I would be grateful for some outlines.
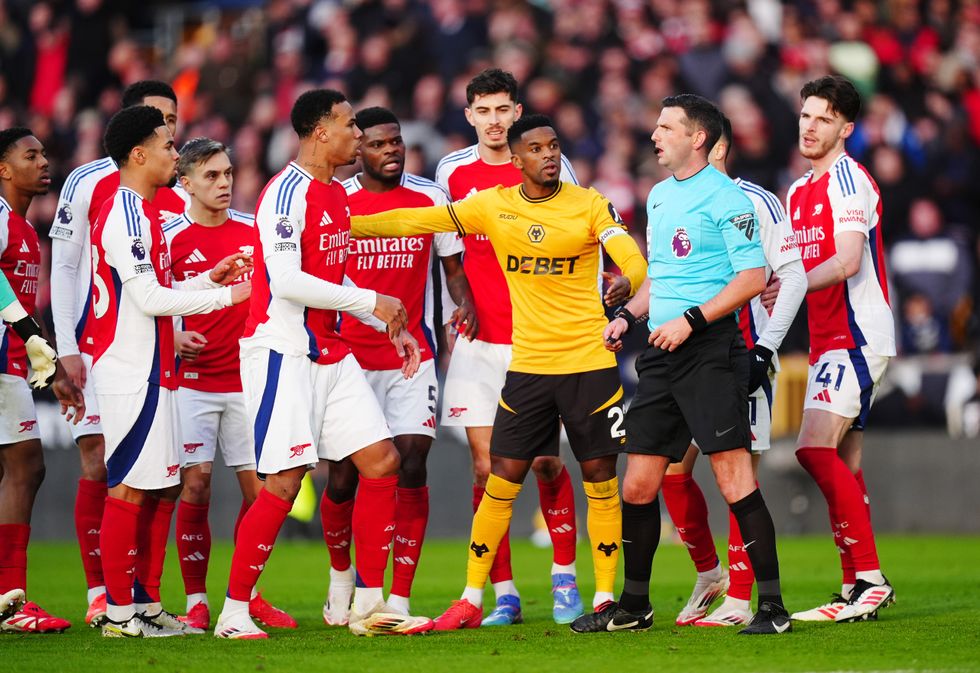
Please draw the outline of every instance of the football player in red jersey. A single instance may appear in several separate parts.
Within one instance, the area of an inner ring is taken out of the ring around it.
[[[810,370],[797,452],[798,460],[816,482],[827,501],[834,537],[841,556],[843,574],[841,591],[827,604],[792,615],[796,620],[850,622],[875,618],[878,609],[894,602],[894,590],[881,571],[871,520],[868,494],[860,464],[865,422],[890,357],[896,355],[893,314],[889,305],[881,227],[882,203],[878,187],[866,168],[845,153],[845,140],[851,135],[861,105],[859,93],[851,82],[841,76],[828,76],[806,83],[801,91],[802,105],[799,122],[799,151],[812,168],[789,188],[787,208],[801,253],[808,280],[807,304],[810,339]]]
[[[216,450],[220,445],[225,465],[234,468],[244,499],[235,528],[261,487],[256,471],[252,431],[246,415],[239,369],[238,341],[244,329],[249,305],[241,304],[224,310],[183,318],[183,331],[174,335],[181,362],[178,373],[177,403],[181,421],[180,458],[183,485],[176,515],[176,535],[178,555],[187,598],[187,615],[181,621],[205,630],[211,626],[206,581],[212,538],[208,521],[211,475]],[[233,183],[233,169],[228,150],[222,143],[208,138],[195,138],[182,146],[178,163],[178,179],[191,201],[186,212],[164,225],[175,281],[182,282],[209,270],[215,261],[239,252],[251,256],[254,216],[229,209]],[[297,623],[287,613],[272,606],[255,591],[250,601],[250,615],[270,627],[295,628]],[[244,274],[235,282],[245,282],[252,274]]]
[[[249,617],[248,601],[307,471],[322,459],[338,461],[349,456],[361,475],[352,513],[358,576],[348,628],[357,635],[409,634],[431,630],[433,620],[392,613],[384,601],[382,585],[393,538],[400,459],[380,407],[358,363],[336,330],[340,310],[368,320],[373,315],[387,331],[402,361],[405,378],[414,374],[419,364],[418,344],[404,328],[408,316],[400,300],[369,290],[344,285],[344,273],[350,245],[350,219],[347,193],[334,175],[337,167],[354,163],[361,138],[350,103],[337,91],[319,88],[300,95],[291,112],[291,123],[299,138],[298,157],[268,183],[259,198],[256,212],[254,294],[241,345],[241,373],[246,407],[254,428],[257,471],[265,477],[264,486],[242,520],[236,542],[226,600],[214,630],[215,637],[253,639],[268,637]]]
[[[74,511],[76,531],[88,588],[86,623],[97,627],[105,617],[106,601],[99,544],[100,531],[106,494],[105,446],[99,409],[89,377],[94,346],[92,328],[90,231],[103,205],[116,191],[120,183],[119,167],[109,156],[73,169],[62,188],[56,216],[50,231],[52,242],[51,280],[51,309],[62,362],[68,376],[85,394],[87,412],[82,422],[71,426],[72,435],[78,445],[82,468]],[[122,94],[122,106],[148,105],[159,109],[171,134],[176,135],[177,117],[177,97],[168,83],[145,79],[128,86]],[[183,212],[185,205],[183,192],[174,190],[171,185],[158,187],[152,200],[162,224]]]
[[[25,633],[62,632],[71,625],[68,621],[48,614],[34,602],[26,602],[27,576],[27,552],[33,503],[44,476],[44,461],[34,403],[27,381],[29,360],[34,371],[31,382],[35,387],[44,387],[55,372],[54,353],[42,336],[34,316],[41,257],[38,235],[25,216],[34,196],[47,193],[50,182],[48,163],[42,144],[28,128],[16,127],[0,131],[0,271],[14,293],[17,307],[5,306],[5,310],[20,307],[11,317],[12,324],[0,323],[0,460],[0,630]],[[63,378],[55,383],[55,390],[65,411],[69,403],[77,408],[72,415],[76,424],[85,412],[80,390]]]
[[[350,346],[380,403],[401,457],[393,549],[393,580],[387,604],[395,612],[410,614],[409,595],[420,557],[429,510],[426,463],[436,426],[437,384],[434,359],[435,345],[433,318],[432,255],[440,257],[451,297],[459,307],[449,322],[476,329],[471,292],[461,265],[462,243],[454,232],[394,238],[353,239],[345,273],[356,285],[399,297],[408,311],[408,328],[420,345],[422,363],[416,376],[406,380],[401,374],[401,362],[382,333],[358,321],[343,320],[340,334]],[[435,182],[404,172],[405,146],[398,119],[387,109],[375,107],[359,111],[355,120],[364,134],[361,145],[362,172],[344,182],[353,216],[404,207],[421,207],[448,204],[448,196]],[[323,615],[326,624],[346,624],[355,580],[350,558],[353,502],[358,476],[350,459],[330,464],[328,485],[320,505],[324,534],[331,558],[331,584]]]
[[[172,516],[180,489],[176,401],[177,381],[172,316],[205,313],[246,301],[250,293],[250,282],[227,287],[250,268],[250,258],[240,253],[219,260],[212,269],[180,284],[174,284],[169,251],[158,214],[150,199],[161,186],[174,182],[178,155],[161,111],[151,106],[134,106],[119,111],[106,126],[105,148],[120,167],[120,186],[101,210],[91,232],[92,243],[94,342],[92,377],[102,416],[108,488],[100,544],[107,597],[107,612],[101,633],[107,637],[138,637],[204,633],[181,622],[161,606],[159,588]]]
[[[473,464],[473,511],[480,505],[490,470],[490,449],[493,421],[511,356],[512,326],[510,294],[490,241],[484,235],[466,236],[463,267],[473,292],[479,332],[467,323],[454,343],[443,395],[443,425],[465,427]],[[521,173],[511,162],[511,152],[507,142],[507,130],[521,116],[522,106],[517,101],[517,82],[511,73],[489,68],[472,79],[466,87],[467,106],[463,112],[477,134],[477,143],[443,157],[436,169],[436,182],[447,191],[454,202],[496,185],[513,186],[521,183]],[[570,477],[559,457],[540,456],[531,463],[537,478],[541,507],[553,544],[552,584],[554,599],[554,618],[560,623],[569,623],[584,611],[576,583],[575,564],[576,525],[574,499]],[[497,600],[496,608],[483,620],[483,625],[506,625],[521,621],[520,596],[513,580],[508,532],[496,554],[490,576]],[[561,181],[578,184],[571,165],[563,155],[561,161]]]

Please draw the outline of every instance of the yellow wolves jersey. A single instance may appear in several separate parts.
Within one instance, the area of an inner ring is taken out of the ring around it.
[[[610,202],[597,191],[562,182],[554,193],[538,200],[528,197],[521,186],[488,188],[452,205],[427,208],[399,209],[351,219],[353,237],[392,236],[455,230],[462,236],[482,233],[489,238],[509,286],[513,311],[513,344],[512,371],[536,374],[571,374],[615,366],[615,356],[603,347],[602,332],[607,323],[597,288],[601,243],[637,290],[646,273],[646,261]]]

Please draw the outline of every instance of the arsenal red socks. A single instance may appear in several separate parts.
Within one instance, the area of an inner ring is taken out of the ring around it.
[[[180,567],[186,595],[206,593],[206,579],[211,548],[211,533],[208,520],[209,504],[194,504],[181,500],[177,508],[176,525],[176,538]]]
[[[107,484],[103,481],[79,479],[74,512],[75,527],[88,588],[104,585],[100,544],[100,534],[107,493]]]
[[[1,524],[0,529],[0,594],[15,589],[27,590],[27,579],[26,575],[27,561],[27,550],[30,533],[30,526],[26,524]]]
[[[243,519],[250,506],[248,502],[243,498],[234,526],[233,533],[233,542],[237,542],[238,533]]]
[[[176,502],[150,497],[146,497],[141,507],[138,521],[136,571],[137,584],[135,588],[134,599],[136,603],[160,603],[160,586],[168,538]]]
[[[132,594],[137,550],[137,529],[140,510],[140,506],[110,496],[106,497],[100,540],[101,556],[107,594],[107,600],[112,606],[130,606],[133,602]]]
[[[390,593],[397,596],[409,597],[420,557],[429,514],[429,488],[424,486],[419,488],[397,488],[397,507],[395,515],[395,530],[393,554],[393,579]]]
[[[576,556],[576,526],[574,496],[569,473],[563,465],[559,474],[552,482],[544,482],[539,478],[537,482],[541,509],[552,540],[553,550],[553,562],[558,565],[566,566],[574,564]]]
[[[868,508],[865,502],[865,495],[858,480],[838,455],[836,449],[831,447],[801,447],[796,453],[800,463],[814,479],[827,501],[836,544],[845,557],[849,555],[855,572],[880,570]],[[845,574],[844,582],[849,583]]]
[[[238,535],[232,560],[227,596],[233,600],[247,603],[251,597],[251,593],[270,555],[279,531],[285,519],[292,507],[292,503],[277,496],[263,488],[255,501],[244,516]]]
[[[391,548],[395,526],[397,476],[369,479],[361,476],[354,502],[352,523],[354,540],[357,551],[355,570],[356,570],[356,587],[373,588],[383,586],[384,574]]]
[[[337,503],[330,499],[325,488],[322,496],[320,506],[321,521],[324,540],[328,549],[332,569],[340,571],[348,569],[351,564],[352,523],[355,499],[351,499],[341,503]]]
[[[669,514],[699,573],[709,571],[718,566],[719,561],[709,526],[707,505],[703,493],[691,474],[665,475],[662,483],[661,492]]]
[[[728,557],[730,581],[730,585],[727,595],[731,598],[747,601],[751,599],[752,588],[755,578],[749,557],[746,551],[736,517],[730,510],[729,515],[729,538]]]

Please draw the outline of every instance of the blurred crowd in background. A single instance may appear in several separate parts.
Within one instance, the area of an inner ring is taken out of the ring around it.
[[[26,123],[46,145],[54,179],[51,195],[35,200],[31,219],[43,234],[52,222],[60,184],[74,167],[104,155],[101,142],[105,121],[118,109],[121,89],[138,79],[159,78],[171,82],[180,97],[178,143],[203,134],[230,145],[235,163],[234,208],[252,212],[261,187],[293,157],[297,141],[287,118],[294,99],[307,88],[326,86],[344,91],[357,109],[375,104],[389,107],[400,117],[409,152],[407,170],[431,178],[439,158],[476,140],[462,113],[467,80],[490,65],[513,72],[521,84],[523,109],[550,115],[582,184],[596,187],[614,202],[640,243],[645,246],[645,198],[653,184],[665,177],[650,140],[663,96],[689,90],[714,100],[732,121],[735,141],[729,171],[780,194],[808,168],[796,150],[799,89],[804,82],[833,71],[851,78],[863,94],[863,112],[847,148],[876,177],[884,202],[883,224],[900,353],[920,363],[917,376],[895,386],[902,395],[895,420],[935,422],[926,393],[934,369],[944,377],[937,412],[942,423],[956,362],[960,363],[962,397],[975,396],[977,369],[970,370],[980,339],[976,308],[980,295],[980,55],[980,0],[300,0],[179,2],[112,0],[0,0],[0,128]],[[800,318],[786,342],[789,351],[806,349],[805,319]]]

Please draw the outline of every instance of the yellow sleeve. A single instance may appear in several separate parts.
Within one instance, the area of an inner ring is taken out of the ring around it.
[[[483,223],[483,195],[492,190],[486,190],[461,201],[443,205],[419,208],[404,208],[387,211],[371,215],[351,216],[351,236],[357,238],[382,237],[397,237],[430,233],[455,232],[462,236],[485,233]]]
[[[647,261],[634,240],[623,228],[618,226],[608,228],[599,234],[599,240],[612,259],[631,283],[631,296],[635,293],[645,279],[647,270]]]
[[[440,205],[428,207],[395,209],[370,215],[351,216],[351,235],[356,238],[383,237],[398,237],[429,233],[450,232],[458,231],[463,235],[450,211],[451,206]]]

